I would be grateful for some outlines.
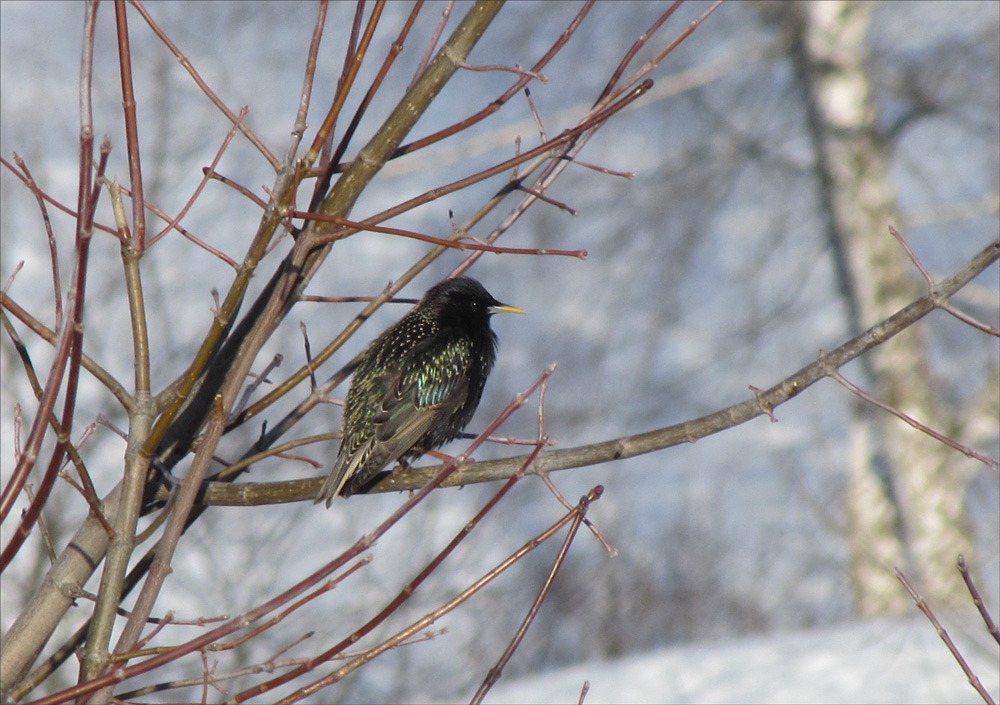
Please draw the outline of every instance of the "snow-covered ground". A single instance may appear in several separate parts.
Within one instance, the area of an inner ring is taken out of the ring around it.
[[[729,642],[671,647],[619,660],[589,662],[540,675],[507,682],[502,679],[486,698],[486,703],[577,703],[585,680],[591,684],[584,702],[590,705],[602,703],[978,703],[982,701],[928,621],[920,617],[901,619],[882,619],[827,628],[742,639]],[[975,615],[943,616],[943,625],[994,700],[1000,698],[1000,650]]]

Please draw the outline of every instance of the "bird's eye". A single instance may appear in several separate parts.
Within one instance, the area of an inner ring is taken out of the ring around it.
[[[478,309],[480,305],[481,304],[477,301],[473,301],[472,300],[471,305],[473,309]]]

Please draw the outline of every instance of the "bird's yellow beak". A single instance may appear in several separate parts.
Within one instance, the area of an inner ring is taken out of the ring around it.
[[[514,306],[503,304],[498,304],[490,307],[489,309],[490,313],[513,313],[526,314],[527,312],[520,308]]]

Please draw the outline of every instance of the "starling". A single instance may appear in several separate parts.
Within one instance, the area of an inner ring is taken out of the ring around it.
[[[500,303],[478,282],[469,278],[456,278],[440,282],[427,291],[419,303],[369,345],[353,377],[344,408],[341,444],[337,459],[315,502],[325,501],[328,507],[336,495],[348,496],[364,487],[379,471],[395,461],[418,456],[459,436],[474,414],[496,356],[497,339],[488,322],[493,313],[524,313],[522,309]]]

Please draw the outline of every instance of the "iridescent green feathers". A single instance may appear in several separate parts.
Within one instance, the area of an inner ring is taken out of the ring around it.
[[[444,281],[430,288],[418,305],[371,343],[354,375],[344,408],[343,433],[338,457],[316,500],[330,504],[337,493],[346,496],[360,490],[384,467],[400,459],[417,456],[457,437],[473,416],[495,359],[497,340],[489,325],[489,317],[496,312],[524,312],[496,301],[475,279],[459,278]]]

